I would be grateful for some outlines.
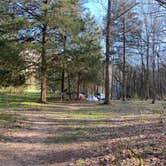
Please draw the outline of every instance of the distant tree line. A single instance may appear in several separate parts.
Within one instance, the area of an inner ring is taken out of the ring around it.
[[[120,85],[121,88],[120,93],[120,97],[124,100],[129,97],[138,97],[142,99],[148,99],[152,98],[152,103],[154,103],[156,99],[163,99],[165,95],[166,88],[165,83],[166,75],[166,71],[164,66],[165,62],[165,30],[166,24],[165,19],[166,11],[164,6],[164,2],[157,3],[156,1],[150,0],[146,2],[141,0],[138,4],[136,1],[108,0],[107,16],[105,20],[107,24],[105,27],[106,45],[110,49],[106,49],[106,58],[109,53],[109,60],[107,57],[105,61],[111,61],[113,68],[115,68],[111,79],[112,85],[112,91],[115,86]],[[110,83],[106,83],[107,89]],[[103,2],[97,1],[101,4]],[[110,98],[107,95],[106,98]]]

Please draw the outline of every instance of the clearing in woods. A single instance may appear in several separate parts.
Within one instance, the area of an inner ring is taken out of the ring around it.
[[[121,101],[112,101],[112,105],[108,106],[94,103],[52,103],[41,105],[37,103],[27,102],[10,102],[5,105],[1,99],[0,120],[0,166],[66,166],[70,165],[77,166],[129,166],[141,166],[145,165],[150,166],[162,166],[166,165],[166,150],[166,139],[165,116],[164,118],[166,106],[163,102],[158,101],[155,105],[150,104],[150,101],[128,101],[125,103]]]

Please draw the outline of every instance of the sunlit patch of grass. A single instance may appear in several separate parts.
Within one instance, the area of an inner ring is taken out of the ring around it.
[[[20,95],[15,95],[5,94],[0,93],[0,108],[5,108],[9,109],[16,110],[19,108],[20,111],[20,108],[30,108],[38,106],[44,106],[39,102],[40,100],[40,94],[38,93],[32,93],[28,92],[30,93],[24,93]]]
[[[0,96],[0,108],[11,108],[11,109],[24,106],[25,104],[22,102],[33,102],[31,103],[39,101],[39,94],[37,93],[30,93],[18,95],[12,95],[1,93]]]
[[[106,118],[106,114],[102,113],[104,112],[89,111],[83,110],[79,110],[81,111],[72,111],[69,115],[70,118],[73,119],[79,119],[83,120],[90,119],[105,119]]]
[[[34,101],[35,102],[29,101],[26,102],[25,100],[24,102],[20,102],[21,105],[25,105],[34,106],[41,106],[41,104]]]
[[[46,107],[46,105],[43,105],[40,103],[40,93],[38,92],[25,92],[21,94],[15,94],[1,93],[0,91],[0,108],[5,108],[14,109],[14,110],[18,108],[26,108],[39,106],[43,107],[44,106]],[[48,102],[50,102],[49,97],[50,99],[51,94],[48,94],[47,96]]]

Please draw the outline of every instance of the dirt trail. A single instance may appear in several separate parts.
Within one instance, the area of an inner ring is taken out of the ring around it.
[[[54,143],[54,138],[64,132],[68,126],[64,124],[62,125],[57,123],[56,119],[47,117],[46,116],[45,112],[33,112],[32,113],[28,112],[28,114],[26,121],[19,121],[18,124],[22,128],[7,129],[3,129],[3,134],[0,138],[0,166],[55,166],[72,165],[74,158],[88,157],[90,153],[88,151],[84,153],[85,149],[92,147],[90,144],[85,142],[81,144],[82,143],[76,144],[78,143],[66,144],[60,143],[58,144]],[[20,114],[26,115],[27,112],[23,112]]]
[[[67,118],[66,115],[61,116],[56,112],[50,112],[35,110],[37,111],[23,111],[19,113],[25,116],[27,120],[18,121],[17,124],[20,127],[12,128],[0,128],[0,166],[72,166],[110,166],[110,163],[118,163],[114,165],[126,166],[126,162],[131,163],[132,166],[134,162],[136,166],[139,165],[140,160],[139,155],[147,166],[154,165],[158,166],[159,165],[163,166],[166,164],[165,155],[165,146],[166,136],[165,138],[166,129],[164,124],[160,124],[155,118],[149,119],[143,123],[139,120],[135,118],[116,118],[96,119],[79,120]],[[135,151],[136,155],[132,153],[131,149]]]
[[[40,117],[34,116],[33,117],[33,112],[31,115],[32,117],[27,120],[29,121],[23,122],[17,122],[24,127],[16,129],[9,129],[4,131],[5,135],[6,136],[1,136],[0,141],[1,139],[0,146],[0,166],[29,166],[46,165],[50,165],[54,162],[54,165],[59,165],[58,160],[64,156],[62,151],[62,154],[58,154],[58,152],[56,156],[56,152],[64,150],[63,149],[63,145],[53,146],[55,145],[49,145],[49,138],[53,136],[58,128],[54,122],[50,122],[50,119],[46,119],[44,115],[45,114],[40,113]],[[58,155],[61,155],[59,158]],[[53,160],[55,161],[50,161]]]

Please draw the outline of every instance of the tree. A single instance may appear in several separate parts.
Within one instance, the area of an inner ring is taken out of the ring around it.
[[[49,54],[54,54],[57,50],[56,51],[57,47],[55,40],[56,40],[57,33],[59,33],[61,28],[62,28],[62,33],[65,33],[63,27],[70,27],[69,25],[73,26],[73,22],[71,22],[71,18],[74,21],[72,16],[77,16],[77,5],[78,1],[72,1],[68,0],[64,1],[51,1],[47,0],[37,1],[23,0],[25,1],[16,1],[13,4],[17,9],[16,15],[19,11],[19,15],[27,20],[27,27],[24,29],[22,29],[19,35],[22,40],[22,42],[26,42],[28,41],[32,43],[36,46],[41,54],[40,74],[41,86],[41,101],[42,103],[46,103],[46,82],[47,78],[48,62],[48,58],[47,58]]]
[[[164,17],[163,9],[156,3],[152,4],[149,0],[145,8],[143,7],[142,7],[144,18],[144,28],[143,30],[144,32],[142,36],[143,41],[146,45],[146,75],[145,79],[146,95],[146,99],[150,98],[151,96],[152,100],[152,103],[154,103],[157,95],[157,81],[156,68],[157,60],[156,62],[157,54],[162,50],[158,48],[163,48],[163,42],[161,37],[163,36],[164,32],[164,28],[165,24],[161,22],[163,22],[163,15]],[[152,78],[149,77],[152,76]],[[152,80],[152,81],[150,80],[151,78]]]
[[[66,30],[65,41],[63,33],[61,36],[61,40],[59,40],[59,55],[54,57],[55,66],[54,67],[54,76],[52,68],[50,68],[50,73],[49,79],[54,80],[59,83],[59,89],[63,92],[63,96],[62,101],[64,97],[64,94],[68,94],[70,100],[72,98],[72,94],[76,93],[75,98],[79,99],[79,93],[82,92],[86,93],[90,84],[95,86],[97,83],[99,86],[102,80],[99,81],[101,73],[102,66],[100,42],[100,38],[101,34],[99,29],[94,19],[88,13],[83,16],[75,22],[78,26],[73,27],[73,29],[69,31]],[[53,83],[52,86],[56,83],[51,81]],[[63,89],[62,87],[63,84]]]
[[[0,53],[0,85],[3,86],[17,86],[22,85],[25,81],[25,73],[23,73],[24,68],[25,70],[25,64],[24,66],[23,60],[19,54],[19,53],[22,49],[22,47],[20,43],[18,43],[17,32],[18,30],[24,26],[24,19],[14,16],[14,14],[9,2],[7,1],[1,1],[0,4]]]
[[[119,65],[119,70],[123,71],[122,72],[122,83],[121,81],[122,89],[122,97],[123,101],[124,101],[128,92],[126,92],[127,90],[127,73],[128,57],[132,57],[133,58],[135,56],[132,52],[136,49],[135,44],[137,38],[140,30],[140,25],[139,27],[140,21],[136,12],[132,11],[132,8],[136,5],[132,0],[129,4],[127,1],[117,1],[120,3],[116,4],[115,2],[114,6],[115,5],[113,9],[113,17],[116,18],[112,24],[112,28],[114,31],[112,34],[112,39],[113,37],[112,44],[112,48],[117,51],[115,51],[115,55],[114,58],[120,58],[121,65]],[[120,18],[118,13],[124,13],[122,15],[120,14]]]
[[[81,81],[84,85],[87,83],[96,83],[98,80],[99,71],[101,70],[101,56],[100,39],[100,32],[98,27],[93,18],[88,14],[84,16],[81,24],[80,29],[77,28],[77,33],[75,33],[70,37],[70,41],[67,44],[66,49],[66,54],[69,60],[69,65],[67,65],[67,73],[70,75],[76,76],[77,84],[76,82],[77,100],[79,97]]]
[[[165,8],[166,8],[166,2],[163,0],[154,0],[160,4],[158,5],[160,5]]]
[[[111,38],[110,34],[111,28],[111,21],[112,23],[111,18],[111,0],[108,0],[107,14],[106,25],[106,47],[105,62],[105,99],[104,103],[107,104],[111,103],[110,102],[110,87],[109,72],[110,56],[110,43],[111,39],[109,38]]]

